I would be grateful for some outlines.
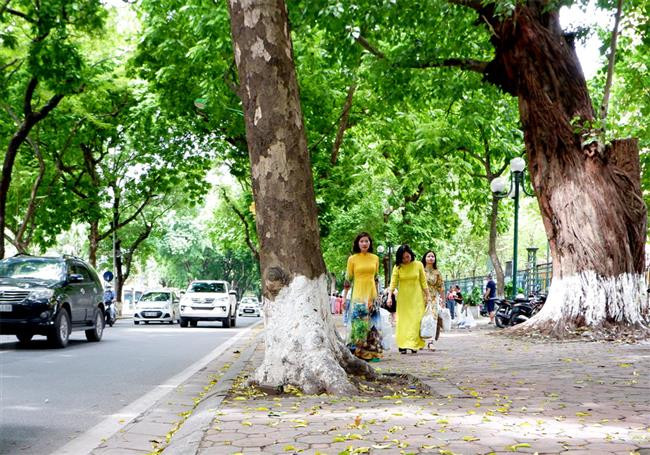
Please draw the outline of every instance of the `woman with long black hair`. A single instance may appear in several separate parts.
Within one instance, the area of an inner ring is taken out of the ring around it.
[[[404,354],[410,349],[414,354],[425,346],[424,341],[420,336],[420,325],[425,309],[426,303],[429,299],[429,291],[426,281],[424,268],[421,262],[415,260],[415,254],[407,244],[400,246],[397,251],[395,265],[393,269],[389,291],[391,295],[397,288],[398,295],[396,341],[400,353]]]

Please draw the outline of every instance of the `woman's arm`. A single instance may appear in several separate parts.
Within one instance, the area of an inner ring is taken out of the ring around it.
[[[394,291],[399,285],[399,271],[398,266],[394,266],[392,272],[390,285],[389,289],[389,293],[392,294]]]
[[[425,304],[426,305],[428,301],[430,301],[431,297],[429,289],[427,284],[426,277],[426,276],[423,265],[419,262],[418,271],[420,285],[426,297]]]

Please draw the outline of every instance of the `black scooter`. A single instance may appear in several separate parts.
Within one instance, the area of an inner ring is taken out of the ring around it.
[[[116,321],[116,313],[114,295],[113,290],[108,289],[104,292],[103,301],[105,310],[104,311],[104,315],[105,323],[111,327],[113,326]]]
[[[516,325],[527,321],[540,311],[544,304],[546,299],[546,294],[540,294],[527,298],[523,296],[517,296],[514,301],[505,299],[498,302],[498,307],[495,314],[495,322],[496,326],[502,328]]]

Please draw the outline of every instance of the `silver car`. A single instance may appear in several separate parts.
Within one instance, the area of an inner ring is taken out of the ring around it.
[[[173,290],[169,289],[158,289],[148,291],[143,294],[136,304],[135,311],[133,316],[134,324],[137,325],[141,322],[147,324],[151,322],[167,323],[172,324],[180,320],[179,311],[179,298]]]

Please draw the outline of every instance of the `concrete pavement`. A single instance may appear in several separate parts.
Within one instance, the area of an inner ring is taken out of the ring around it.
[[[261,362],[263,351],[257,328],[202,373],[191,379],[178,393],[178,399],[170,399],[137,419],[133,426],[106,441],[93,454],[136,454],[153,453],[196,454],[347,454],[360,453],[393,454],[487,454],[491,453],[650,454],[650,343],[626,344],[585,342],[547,343],[511,339],[492,334],[497,330],[483,320],[471,331],[456,329],[442,335],[434,352],[402,355],[391,351],[382,362],[372,365],[383,372],[412,374],[429,387],[430,393],[424,394],[413,387],[398,389],[392,394],[377,396],[367,392],[354,397],[308,396],[294,393],[278,397],[266,396],[243,387],[242,381]]]

